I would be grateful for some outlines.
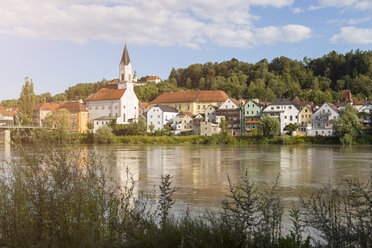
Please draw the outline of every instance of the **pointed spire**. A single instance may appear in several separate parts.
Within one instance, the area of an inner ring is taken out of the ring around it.
[[[126,44],[125,45],[121,61],[121,63],[124,63],[124,65],[128,65],[130,62],[130,60]]]

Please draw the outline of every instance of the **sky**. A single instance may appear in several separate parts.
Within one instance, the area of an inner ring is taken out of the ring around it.
[[[96,82],[105,79],[113,79],[118,77],[119,62],[126,42],[132,64],[138,76],[157,75],[163,79],[167,79],[172,68],[183,68],[195,63],[220,62],[234,58],[244,62],[255,63],[264,58],[270,61],[276,57],[284,56],[301,61],[304,57],[313,58],[320,57],[334,50],[339,53],[345,53],[355,49],[372,50],[372,0],[186,0],[17,0],[0,0],[0,100],[18,98],[26,77],[33,79],[35,94],[49,92],[53,95],[64,91],[77,83]]]

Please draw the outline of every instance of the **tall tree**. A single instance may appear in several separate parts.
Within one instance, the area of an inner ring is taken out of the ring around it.
[[[270,138],[274,138],[273,137],[278,135],[280,130],[280,124],[278,119],[273,117],[267,116],[263,116],[261,119],[261,126],[263,134],[263,136]]]
[[[28,125],[32,124],[33,117],[33,113],[35,102],[35,96],[33,87],[33,83],[31,79],[29,80],[27,76],[25,79],[25,84],[22,88],[21,94],[19,100],[18,98],[19,116],[20,124],[23,125]]]
[[[350,145],[354,142],[360,131],[361,125],[358,115],[358,111],[353,108],[352,106],[348,105],[345,109],[341,110],[340,115],[338,119],[334,120],[333,125],[333,127],[339,139],[342,144]]]

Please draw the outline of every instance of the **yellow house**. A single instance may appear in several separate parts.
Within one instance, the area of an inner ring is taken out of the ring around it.
[[[150,103],[150,107],[159,104],[164,105],[168,105],[175,108],[180,111],[190,112],[194,115],[199,113],[203,114],[209,105],[218,107],[223,103],[229,98],[227,94],[223,91],[217,90],[204,90],[202,91],[198,91],[176,92],[165,92],[159,96]]]
[[[301,110],[299,114],[299,127],[297,131],[297,134],[300,136],[306,136],[307,132],[307,127],[312,125],[313,116],[313,112],[310,106],[309,105],[305,105]]]
[[[87,127],[88,121],[88,111],[86,107],[83,103],[79,102],[66,102],[58,109],[65,109],[69,112],[69,116],[68,127],[69,131],[74,132],[86,133],[88,129]]]

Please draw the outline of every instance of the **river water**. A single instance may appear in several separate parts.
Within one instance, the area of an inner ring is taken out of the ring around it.
[[[150,194],[154,189],[158,190],[157,186],[160,181],[160,176],[168,173],[173,176],[174,185],[180,188],[175,195],[176,203],[176,208],[183,208],[187,206],[193,209],[210,208],[218,207],[221,201],[225,198],[226,188],[228,184],[227,175],[236,183],[246,170],[251,178],[259,187],[272,185],[278,175],[280,175],[281,194],[288,208],[295,203],[298,195],[307,196],[314,190],[319,188],[328,183],[336,183],[346,177],[356,177],[362,181],[368,181],[372,174],[372,146],[354,146],[350,147],[334,146],[309,146],[305,145],[295,146],[271,145],[97,145],[84,147],[88,151],[94,151],[103,156],[109,158],[104,160],[112,176],[120,183],[126,182],[126,168],[128,168],[137,182],[135,193],[142,191]],[[15,153],[10,146],[0,146],[0,157],[13,157]]]

